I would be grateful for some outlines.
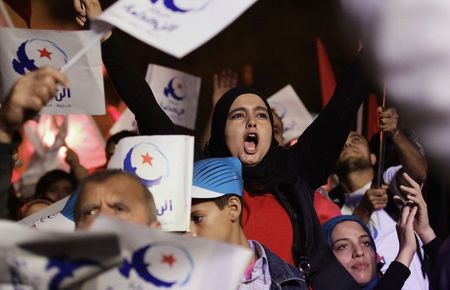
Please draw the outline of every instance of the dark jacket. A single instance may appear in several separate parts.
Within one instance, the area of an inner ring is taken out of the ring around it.
[[[274,254],[267,248],[263,246],[268,260],[268,264],[271,278],[272,282],[270,288],[272,290],[308,290],[303,272],[293,266],[289,265]]]
[[[12,157],[14,150],[16,150],[18,145],[15,139],[11,144],[0,143],[0,219],[11,219],[15,218],[15,210],[18,204],[18,199],[16,198],[14,189],[11,183],[12,173],[14,165],[14,161]]]

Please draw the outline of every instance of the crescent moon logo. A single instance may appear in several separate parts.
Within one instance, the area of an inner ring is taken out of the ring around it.
[[[59,69],[67,63],[68,58],[65,52],[54,42],[42,39],[30,39],[20,44],[16,52],[17,56],[17,59],[13,59],[12,64],[13,68],[18,74],[23,75],[28,71],[33,71],[44,66],[51,66]]]
[[[126,259],[124,261],[122,265],[119,269],[120,274],[126,278],[129,278],[131,270],[135,270],[138,276],[143,280],[159,287],[170,288],[175,285],[182,286],[186,285],[190,281],[194,267],[194,263],[192,257],[187,250],[177,245],[166,243],[154,243],[143,247],[134,252],[130,262]]]
[[[183,13],[199,11],[204,9],[210,2],[215,1],[213,0],[162,0],[164,6],[169,10],[173,12],[179,13]],[[161,0],[150,0],[152,4],[153,3],[159,2]]]
[[[177,77],[171,78],[166,88],[164,88],[164,95],[167,97],[171,97],[176,100],[180,101],[184,99],[187,95],[187,87],[185,82],[183,78]]]
[[[137,176],[148,188],[158,185],[169,174],[168,161],[166,157],[157,146],[151,143],[140,143],[131,148],[126,155],[123,164],[123,169],[128,172]]]
[[[69,260],[65,257],[59,257],[50,259],[45,270],[49,272],[52,268],[56,268],[58,271],[49,282],[49,290],[53,290],[60,289],[60,285],[61,285],[64,279],[74,276],[74,272],[80,268],[88,266],[99,266],[99,263],[95,261],[87,259]]]

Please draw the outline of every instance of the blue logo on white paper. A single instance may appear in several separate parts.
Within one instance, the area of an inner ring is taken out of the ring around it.
[[[123,169],[128,172],[138,177],[147,187],[151,187],[160,184],[163,179],[169,175],[168,159],[157,146],[151,143],[140,143],[131,148],[126,155],[123,164]]]
[[[170,79],[167,85],[164,89],[164,95],[169,98],[171,97],[172,98],[179,101],[183,100],[187,95],[187,88],[185,80],[181,77],[175,77],[171,79]]]
[[[194,12],[203,10],[209,3],[213,1],[214,0],[150,0],[151,3],[163,2],[163,4],[165,7],[173,12],[181,13]]]
[[[22,43],[21,43],[16,52],[17,58],[13,59],[12,64],[13,68],[18,74],[23,75],[28,71],[29,72],[36,70],[44,66],[50,66],[59,69],[67,63],[68,58],[65,52],[54,42],[42,39],[29,39]]]
[[[126,278],[130,278],[130,273],[133,269],[141,279],[158,287],[170,288],[174,286],[184,286],[188,284],[191,278],[194,268],[194,264],[193,259],[189,251],[177,245],[166,243],[154,243],[143,247],[134,252],[129,262],[126,258],[119,270],[120,274]]]
[[[55,290],[59,289],[64,279],[69,278],[74,276],[75,271],[81,268],[88,266],[98,266],[99,264],[94,261],[86,259],[70,260],[66,260],[62,258],[53,258],[49,260],[45,271],[50,271],[51,269],[56,268],[58,272],[52,278],[49,283],[48,290]]]

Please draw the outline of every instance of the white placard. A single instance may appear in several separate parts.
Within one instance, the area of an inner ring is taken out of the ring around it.
[[[252,252],[247,249],[234,245],[178,234],[167,233],[146,227],[113,220],[103,217],[99,217],[94,222],[90,231],[113,231],[119,236],[123,259],[122,265],[99,276],[84,285],[83,290],[95,289],[100,290],[128,290],[140,289],[145,290],[162,289],[229,290],[237,289],[242,275],[252,256]]]
[[[294,90],[291,85],[287,85],[267,99],[271,107],[278,115],[281,119],[283,124],[283,136],[286,144],[292,140],[299,137],[303,132],[311,123],[313,119],[301,100]]]
[[[148,136],[128,137],[120,140],[116,147],[115,152],[108,165],[108,169],[115,168],[122,169],[138,177],[149,189],[152,193],[155,201],[158,220],[160,221],[164,230],[169,231],[185,231],[189,230],[193,163],[194,138],[192,136],[176,135],[169,135],[165,136]]]
[[[88,43],[98,37],[93,31],[62,31],[8,28],[0,28],[0,35],[0,64],[2,68],[0,74],[0,99],[4,99],[17,79],[29,71],[33,71],[44,66],[50,66],[60,69]],[[41,110],[42,114],[74,114],[78,113],[92,115],[100,115],[105,113],[105,104],[100,45],[100,41],[92,46],[66,73],[70,83],[70,88],[58,87],[57,95]]]
[[[201,79],[192,75],[169,68],[153,64],[149,64],[146,75],[146,79],[152,90],[159,105],[176,125],[182,126],[195,131],[195,124],[201,84]]]
[[[47,231],[38,231],[19,224],[6,221],[0,221],[0,231],[2,235],[0,242],[0,289],[77,289],[72,287],[115,266],[120,265],[122,261],[120,253],[119,241],[116,235],[112,233],[63,233]],[[7,288],[14,285],[15,287]]]
[[[120,0],[104,11],[97,19],[108,23],[117,27],[140,40],[161,50],[176,57],[181,58],[201,45],[213,37],[230,24],[255,2],[256,0],[156,0]]]

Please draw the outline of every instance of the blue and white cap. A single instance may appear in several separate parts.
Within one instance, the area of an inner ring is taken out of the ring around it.
[[[235,195],[242,196],[243,191],[242,170],[242,166],[240,160],[235,157],[230,157],[228,158],[211,158],[198,161],[194,163],[193,180],[192,198],[206,199],[207,198],[216,198],[225,195]]]

